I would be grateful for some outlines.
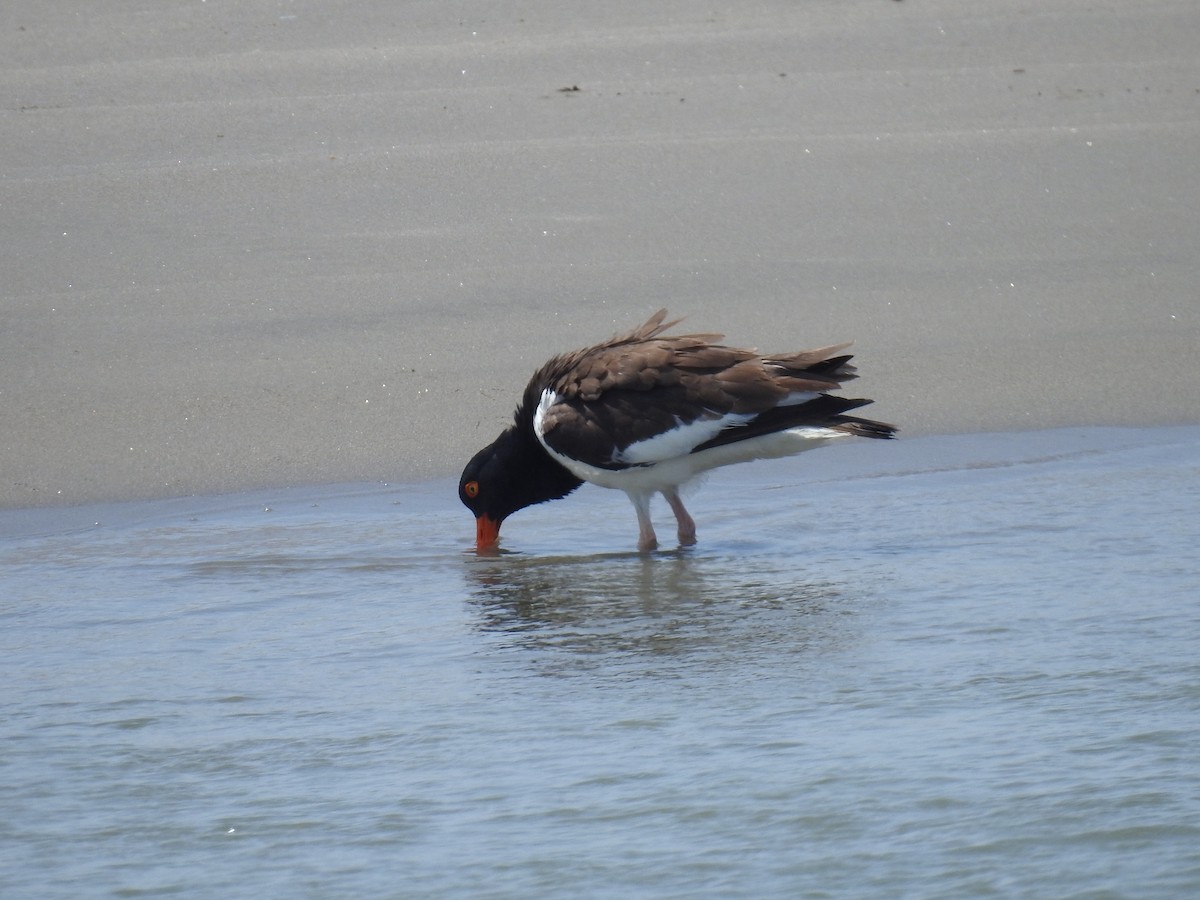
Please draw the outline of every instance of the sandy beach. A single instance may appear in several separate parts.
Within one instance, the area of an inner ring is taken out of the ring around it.
[[[854,339],[870,416],[899,424],[906,434],[1028,429],[1077,424],[1145,425],[1200,422],[1200,4],[1168,0],[1128,3],[907,0],[756,1],[726,11],[679,1],[656,4],[285,2],[262,4],[50,3],[15,0],[0,10],[3,146],[0,156],[0,508],[75,504],[336,481],[421,479],[452,474],[506,422],[530,371],[547,356],[633,326],[664,305],[696,330],[725,332],[730,342],[778,351]]]

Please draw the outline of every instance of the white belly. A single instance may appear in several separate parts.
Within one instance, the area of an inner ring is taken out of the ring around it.
[[[546,444],[539,431],[538,437],[549,454],[578,478],[597,485],[636,493],[657,492],[677,487],[705,472],[718,467],[754,460],[789,456],[822,446],[834,439],[847,437],[846,433],[827,428],[813,426],[797,428],[723,445],[695,453],[689,453],[654,463],[613,470],[595,467],[560,454]]]

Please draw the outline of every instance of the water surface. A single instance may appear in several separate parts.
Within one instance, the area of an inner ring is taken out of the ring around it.
[[[1193,896],[1200,888],[1200,428],[1067,430],[874,442],[716,473],[689,503],[701,529],[698,547],[637,555],[634,512],[622,495],[593,489],[517,515],[505,527],[505,553],[482,558],[469,551],[474,528],[450,484],[349,486],[78,509],[0,512],[0,679],[6,688],[0,739],[0,892],[6,897],[182,895],[241,896]],[[671,532],[666,507],[655,509],[663,542]]]

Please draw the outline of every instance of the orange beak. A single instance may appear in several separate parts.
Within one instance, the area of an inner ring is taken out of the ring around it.
[[[477,530],[476,534],[477,550],[493,548],[498,542],[499,538],[500,522],[493,519],[484,513],[477,517]]]

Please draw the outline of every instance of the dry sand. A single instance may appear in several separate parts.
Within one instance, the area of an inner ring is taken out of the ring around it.
[[[690,3],[277,2],[271,3],[11,0],[0,12],[3,148],[0,158],[0,507],[26,507],[331,481],[413,479],[451,474],[505,423],[527,375],[545,356],[625,329],[665,305],[693,326],[771,351],[855,338],[870,414],[902,425],[907,433],[1200,421],[1200,4],[1187,0],[962,3],[958,0],[783,0],[718,6]]]

